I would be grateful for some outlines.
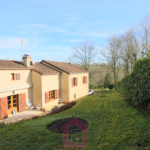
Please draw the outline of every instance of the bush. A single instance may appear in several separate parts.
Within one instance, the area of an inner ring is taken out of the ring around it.
[[[57,109],[51,112],[50,115],[53,114],[55,114],[66,110],[72,107],[76,104],[76,101],[72,101],[68,103],[61,106]]]
[[[127,77],[123,78],[120,82],[120,87],[119,89],[118,82],[115,86],[115,87],[117,90],[119,92],[124,95],[127,99],[131,99],[130,100],[135,106],[139,106],[144,108],[148,108],[149,110],[150,100],[150,62],[146,64],[141,66],[141,68],[132,73]]]
[[[134,72],[141,68],[142,66],[148,64],[150,61],[150,53],[148,53],[147,58],[145,58],[142,60],[140,56],[139,60],[137,60],[133,68],[133,70]]]
[[[107,85],[105,83],[103,87],[106,88],[107,88]]]
[[[109,84],[108,87],[111,91],[113,88],[113,84]]]
[[[58,107],[59,106],[54,106],[52,109],[52,111],[56,110]]]

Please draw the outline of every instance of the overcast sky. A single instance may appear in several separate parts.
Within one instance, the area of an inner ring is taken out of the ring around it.
[[[23,49],[23,54],[30,54],[34,61],[48,60],[57,61],[66,61],[70,55],[74,45],[76,45],[85,39],[93,41],[96,48],[100,47],[105,43],[107,38],[113,34],[120,34],[131,27],[136,25],[140,23],[150,12],[150,0],[126,0],[122,2],[119,0],[52,0],[1,0],[0,5],[0,59],[21,60],[21,39],[23,38],[24,42]]]

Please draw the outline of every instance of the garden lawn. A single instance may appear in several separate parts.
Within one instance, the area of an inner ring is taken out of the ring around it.
[[[42,150],[62,150],[62,135],[60,134],[53,133],[47,130],[47,125],[58,119],[70,117],[68,114],[75,114],[77,111],[77,117],[84,119],[88,122],[88,150],[130,150],[134,149],[135,150],[142,147],[143,144],[145,149],[150,149],[150,138],[149,134],[150,130],[150,117],[145,116],[137,110],[133,108],[122,98],[114,91],[105,91],[106,97],[101,97],[101,92],[97,90],[97,94],[86,97],[81,99],[77,101],[77,104],[70,109],[55,115],[51,115],[41,118],[34,119],[10,125],[4,125],[0,126],[0,150],[8,149],[11,150],[15,149],[20,150],[33,150],[37,149]]]

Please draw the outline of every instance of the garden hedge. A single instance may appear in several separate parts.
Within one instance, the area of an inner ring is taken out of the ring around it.
[[[128,77],[124,78],[120,81],[115,84],[114,85],[116,91],[121,93],[126,97],[129,99],[133,100],[132,101],[135,105],[139,105],[145,108],[147,108],[150,103],[150,61],[149,63],[144,65],[139,69],[129,75]]]

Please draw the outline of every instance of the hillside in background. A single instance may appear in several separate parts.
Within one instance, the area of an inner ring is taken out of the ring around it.
[[[90,76],[89,74],[90,85],[95,85],[104,84],[105,76],[107,72],[110,72],[112,79],[112,83],[114,82],[113,77],[113,75],[112,70],[110,66],[106,64],[105,65],[96,63],[91,65],[90,64],[89,70]],[[118,81],[120,81],[123,77],[124,79],[124,70],[121,68],[116,68],[119,70],[118,73]],[[84,67],[81,65],[76,65],[78,66],[82,68]]]

